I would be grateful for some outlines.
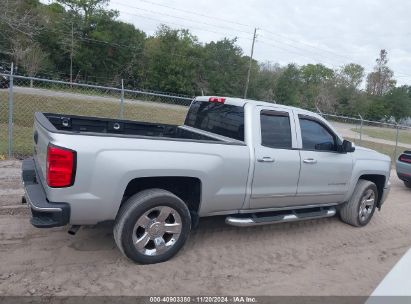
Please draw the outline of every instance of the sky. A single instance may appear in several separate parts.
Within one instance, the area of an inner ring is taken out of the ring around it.
[[[118,10],[120,14],[119,19],[133,24],[138,28],[150,35],[154,34],[160,24],[165,24],[173,28],[187,28],[198,37],[199,41],[204,43],[226,37],[231,38],[238,37],[238,42],[245,54],[250,55],[254,27],[258,29],[254,52],[254,58],[261,62],[277,63],[284,65],[291,63],[303,64],[312,63],[322,63],[331,68],[338,68],[347,63],[353,62],[363,65],[367,74],[372,70],[381,49],[388,50],[389,66],[394,72],[398,85],[411,84],[411,1],[401,0],[247,0],[110,0],[109,8]]]

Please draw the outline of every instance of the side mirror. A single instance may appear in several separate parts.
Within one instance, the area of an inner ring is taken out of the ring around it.
[[[346,140],[344,140],[341,146],[341,152],[346,153],[350,152],[354,152],[355,151],[355,147],[353,147],[351,142]]]
[[[315,145],[315,150],[326,151],[331,151],[335,150],[335,146],[334,143],[330,142],[323,142],[325,143],[320,143]]]

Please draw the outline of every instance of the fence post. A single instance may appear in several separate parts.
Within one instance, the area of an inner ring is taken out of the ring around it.
[[[363,116],[362,118],[361,114],[358,114],[360,118],[361,123],[360,124],[360,144],[362,144],[362,137],[363,123]]]
[[[122,78],[121,83],[121,90],[120,107],[120,119],[123,119],[124,117],[124,82]]]
[[[319,115],[323,117],[323,114],[317,105],[316,104],[316,109]]]
[[[399,126],[397,122],[396,124],[396,141],[394,153],[394,160],[396,159],[397,155],[397,151],[399,136]]]
[[[13,73],[14,67],[12,62],[11,66],[9,78],[8,99],[8,159],[12,158],[13,152],[13,96]]]

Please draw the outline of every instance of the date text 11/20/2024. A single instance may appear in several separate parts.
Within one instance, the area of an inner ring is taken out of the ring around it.
[[[176,296],[167,297],[166,295],[162,297],[150,297],[149,299],[150,303],[256,303],[258,302],[255,297],[241,296],[229,296],[231,297],[223,296],[195,296],[197,297],[184,296],[180,297]]]

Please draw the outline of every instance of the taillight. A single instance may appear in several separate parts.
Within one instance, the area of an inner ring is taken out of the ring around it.
[[[226,99],[227,98],[221,97],[210,97],[209,100],[209,102],[224,103]]]
[[[47,154],[47,184],[51,187],[66,187],[70,186],[74,183],[75,167],[75,160],[76,156],[74,151],[49,144]]]
[[[411,163],[411,155],[404,154],[400,155],[399,160],[399,161],[404,162]]]

